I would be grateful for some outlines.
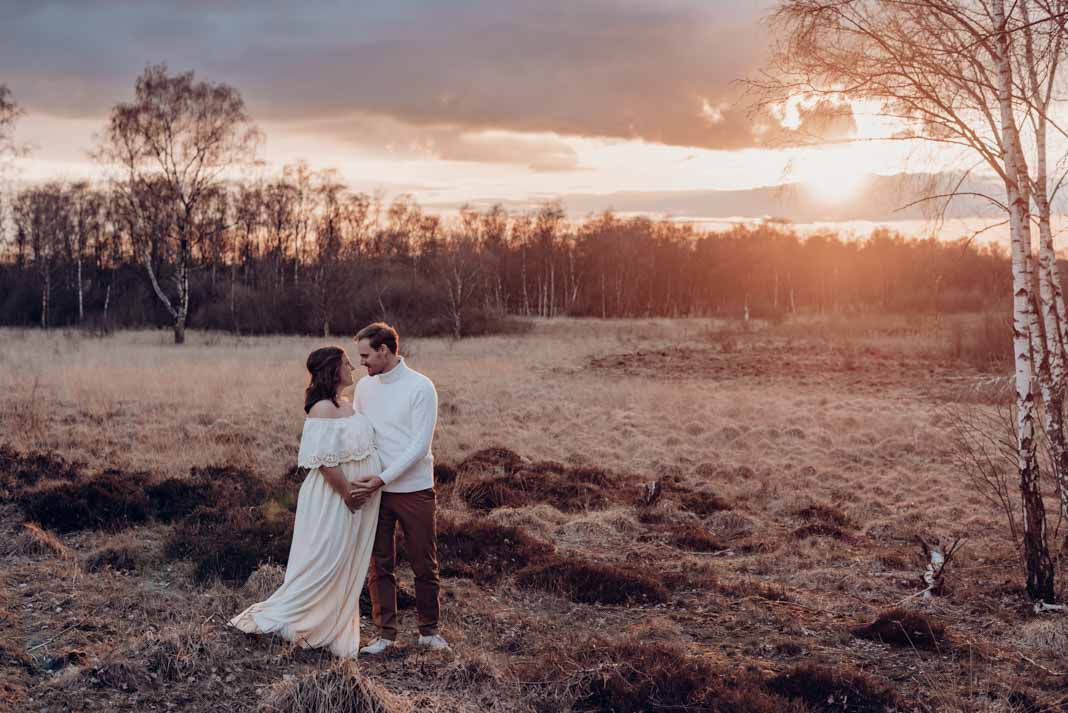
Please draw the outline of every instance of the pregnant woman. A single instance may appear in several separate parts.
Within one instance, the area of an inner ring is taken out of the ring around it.
[[[378,475],[382,470],[373,442],[373,430],[369,422],[340,397],[342,390],[353,384],[353,366],[342,348],[326,346],[311,353],[306,361],[311,380],[305,394],[305,418],[297,465],[310,470],[299,492],[294,532],[283,584],[267,600],[254,604],[229,622],[246,633],[275,633],[303,647],[325,647],[339,657],[355,658],[359,649],[359,597],[368,570],[381,495],[377,491],[365,501],[349,485],[356,477]]]

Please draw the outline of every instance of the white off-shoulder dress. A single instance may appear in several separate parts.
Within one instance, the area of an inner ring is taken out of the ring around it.
[[[307,418],[304,423],[297,464],[310,470],[299,491],[292,544],[282,586],[266,600],[252,605],[231,620],[230,624],[247,633],[274,633],[305,647],[325,647],[339,657],[356,658],[360,646],[359,627],[359,598],[368,569],[375,533],[380,497],[379,491],[357,512],[351,513],[339,495],[329,487],[319,468],[323,466],[339,466],[349,482],[359,476],[380,474],[382,467],[374,446],[373,429],[367,418],[358,413],[343,418]]]

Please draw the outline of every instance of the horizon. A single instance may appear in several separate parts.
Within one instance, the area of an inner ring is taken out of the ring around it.
[[[323,3],[327,14],[240,2],[207,13],[161,4],[134,7],[109,1],[88,7],[56,0],[0,10],[8,36],[0,49],[6,82],[25,113],[15,127],[15,140],[34,149],[15,163],[15,181],[100,179],[103,169],[87,157],[113,106],[132,97],[135,79],[147,64],[161,62],[176,72],[193,71],[197,79],[236,87],[265,137],[259,156],[268,175],[302,159],[314,170],[334,169],[352,191],[411,196],[429,212],[451,215],[461,207],[500,204],[513,211],[557,200],[573,220],[607,210],[712,226],[782,219],[802,231],[834,229],[857,238],[880,226],[915,237],[957,238],[974,233],[994,220],[975,202],[958,201],[945,221],[933,221],[919,209],[899,210],[911,200],[907,191],[888,201],[884,183],[898,176],[955,175],[958,154],[911,142],[878,141],[888,125],[859,105],[831,121],[800,99],[761,115],[745,99],[737,82],[758,73],[767,56],[769,2],[677,2],[653,8],[636,3],[563,5],[538,9],[471,2],[448,8],[431,4],[355,9]],[[816,128],[827,129],[814,145],[800,139]],[[1001,229],[981,234],[982,241],[1001,241]],[[121,35],[136,39],[119,47],[112,39]]]

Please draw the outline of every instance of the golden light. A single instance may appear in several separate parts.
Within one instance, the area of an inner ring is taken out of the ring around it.
[[[815,198],[823,202],[832,203],[842,203],[859,196],[867,182],[867,175],[856,169],[851,170],[847,167],[840,167],[845,170],[838,170],[839,167],[830,167],[826,170],[806,178],[803,182],[806,191]]]

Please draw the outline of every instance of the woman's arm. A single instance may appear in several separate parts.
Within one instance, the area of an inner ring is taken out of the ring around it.
[[[350,511],[355,512],[359,507],[351,499],[351,487],[339,466],[320,466],[319,470],[322,474],[324,479],[330,488],[341,497]]]

